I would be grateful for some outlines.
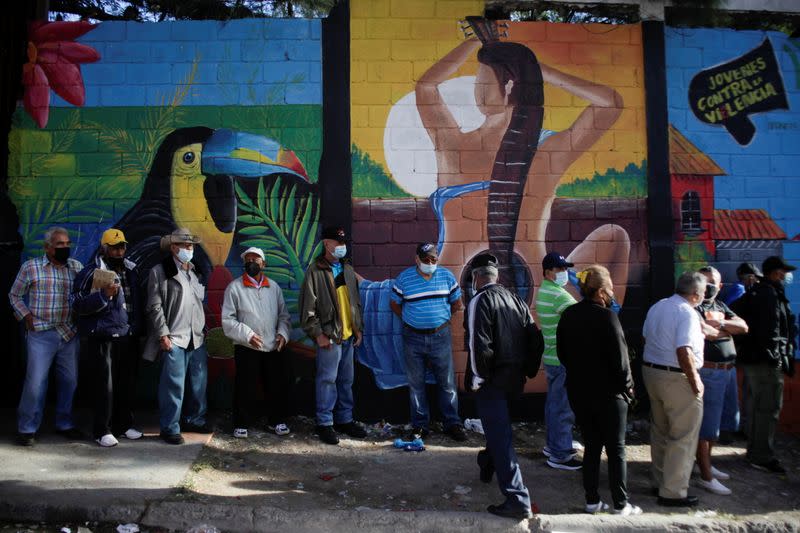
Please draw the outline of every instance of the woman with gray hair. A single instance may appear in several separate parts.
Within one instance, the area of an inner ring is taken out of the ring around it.
[[[585,442],[584,458],[582,471],[586,502],[585,511],[592,514],[609,508],[603,503],[598,492],[601,455],[604,446],[608,459],[609,482],[615,514],[628,515],[641,514],[642,509],[628,502],[626,480],[625,435],[628,405],[633,397],[633,379],[630,370],[626,340],[619,320],[610,307],[614,297],[613,284],[608,269],[599,265],[592,265],[578,273],[579,286],[584,299],[564,310],[557,328],[557,351],[560,362],[565,367],[567,393]]]

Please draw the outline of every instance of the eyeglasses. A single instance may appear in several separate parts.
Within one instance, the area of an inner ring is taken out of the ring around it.
[[[420,259],[421,262],[427,264],[434,264],[438,263],[438,258],[430,256],[426,256],[426,257]]]

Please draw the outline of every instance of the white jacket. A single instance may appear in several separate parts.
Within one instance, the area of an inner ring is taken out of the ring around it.
[[[269,352],[276,350],[276,335],[280,333],[288,342],[290,335],[291,321],[281,289],[276,282],[268,278],[269,286],[258,287],[245,285],[245,280],[243,276],[232,281],[225,290],[221,317],[224,334],[236,344],[255,349],[249,342],[254,333],[259,335],[264,341],[260,351]]]

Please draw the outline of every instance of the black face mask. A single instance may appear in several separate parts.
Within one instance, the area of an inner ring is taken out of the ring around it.
[[[121,258],[113,257],[105,257],[105,262],[111,269],[116,270],[121,270],[124,266],[124,258],[120,257]]]
[[[705,291],[704,298],[706,301],[710,301],[714,299],[717,295],[719,290],[717,286],[712,284],[707,284]]]
[[[258,276],[261,271],[261,268],[258,263],[254,262],[248,262],[244,264],[245,271],[249,276],[254,277]]]
[[[66,263],[70,255],[71,250],[68,246],[63,248],[55,248],[54,251],[53,256],[56,261],[60,263]]]

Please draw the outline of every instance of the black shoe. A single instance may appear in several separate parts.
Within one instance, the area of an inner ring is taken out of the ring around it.
[[[688,495],[684,498],[667,498],[659,496],[657,501],[659,505],[670,507],[692,507],[698,505],[699,501],[698,497],[693,495]]]
[[[72,428],[60,430],[56,430],[57,434],[62,436],[67,439],[72,440],[87,440],[87,435],[82,431],[76,427],[72,427]]]
[[[777,459],[773,459],[762,463],[750,462],[751,466],[759,470],[780,474],[786,474],[786,469],[781,465]]]
[[[18,433],[16,437],[16,443],[21,446],[32,447],[35,443],[35,433]]]
[[[343,424],[335,424],[334,426],[336,431],[343,433],[353,438],[363,438],[367,436],[367,433],[363,425],[355,421],[351,421]]]
[[[519,507],[510,507],[505,504],[500,505],[490,505],[487,507],[487,511],[492,514],[503,517],[519,520],[529,519],[533,517],[532,510]]]
[[[181,445],[185,443],[184,439],[180,433],[166,433],[162,431],[160,434],[160,438],[169,444],[174,445]]]
[[[724,445],[728,445],[732,444],[735,440],[735,436],[733,432],[727,431],[720,431],[718,441],[719,444]]]
[[[339,443],[339,439],[335,431],[332,426],[322,426],[318,425],[316,428],[316,432],[322,442],[332,445],[336,445]]]
[[[201,425],[193,424],[186,423],[181,425],[181,432],[204,434],[210,434],[214,432],[213,428],[212,428],[207,422]]]
[[[467,441],[468,437],[464,428],[462,425],[458,424],[459,425],[453,425],[446,428],[445,433],[449,435],[452,439],[458,442],[462,442]]]
[[[494,465],[487,449],[483,449],[478,452],[477,457],[477,463],[480,469],[479,476],[481,481],[485,483],[490,483],[494,474]]]
[[[426,428],[417,427],[413,427],[408,434],[406,438],[407,441],[412,441],[416,439],[424,439],[428,437],[431,432]]]

